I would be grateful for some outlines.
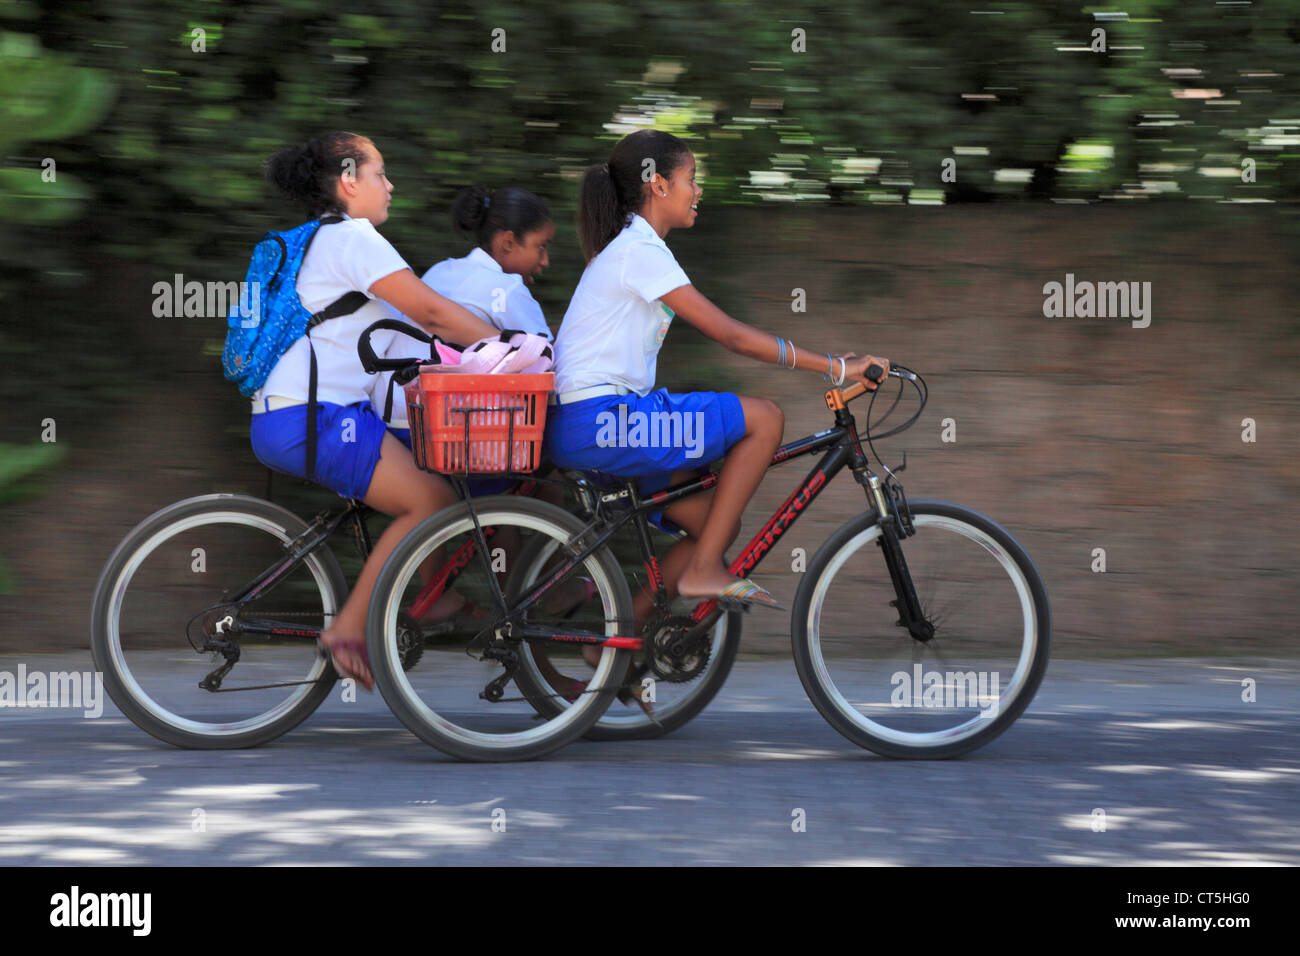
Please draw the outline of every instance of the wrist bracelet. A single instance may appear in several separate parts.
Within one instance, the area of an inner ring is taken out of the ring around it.
[[[846,377],[846,362],[844,357],[840,357],[839,360],[841,364],[840,372],[836,383],[837,387],[841,386],[844,384]]]
[[[789,343],[791,354],[790,364],[789,366],[792,370],[796,368],[797,364],[797,350],[791,340]]]

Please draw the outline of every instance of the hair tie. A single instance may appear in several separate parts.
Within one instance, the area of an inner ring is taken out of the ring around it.
[[[483,198],[483,204],[485,209],[490,208],[490,196],[486,195]]]

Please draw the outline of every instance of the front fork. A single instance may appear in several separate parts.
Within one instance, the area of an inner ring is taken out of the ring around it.
[[[855,478],[866,488],[875,508],[881,531],[875,542],[882,550],[896,597],[890,604],[898,610],[899,618],[896,625],[907,629],[911,637],[925,643],[934,637],[934,625],[924,615],[900,544],[901,540],[914,534],[910,511],[900,483],[892,477],[884,481],[864,468],[862,472],[855,472]]]

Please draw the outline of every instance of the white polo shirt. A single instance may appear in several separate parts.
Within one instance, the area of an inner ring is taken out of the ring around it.
[[[379,378],[386,390],[388,374],[372,375],[363,370],[356,347],[361,332],[374,321],[391,316],[387,306],[368,291],[373,282],[410,267],[368,220],[345,217],[343,222],[321,226],[310,246],[299,273],[296,286],[301,302],[309,312],[320,311],[350,291],[361,291],[371,300],[354,313],[324,322],[311,330],[310,340],[316,355],[318,374],[317,401],[346,405],[370,399]],[[272,395],[305,401],[309,398],[309,342],[304,335],[280,357],[262,388],[254,396],[255,401]],[[387,330],[376,333],[370,338],[378,356],[400,351],[391,340],[401,337],[418,350],[420,344]]]
[[[513,273],[507,274],[493,257],[480,247],[475,247],[466,257],[443,260],[429,268],[422,278],[434,291],[459,304],[498,329],[513,329],[552,337],[541,308],[532,295],[522,275]]]
[[[544,335],[549,340],[553,338],[540,308],[520,274],[507,274],[492,256],[476,246],[466,257],[443,260],[426,271],[422,280],[436,292],[499,329],[512,329]],[[387,358],[427,355],[427,348],[409,337],[393,333],[389,350],[379,355]],[[370,391],[374,410],[382,418],[388,395],[388,383],[392,372],[375,376]],[[404,390],[394,388],[390,427],[408,428]],[[390,305],[384,304],[389,316],[413,324],[410,319]],[[472,343],[450,343],[461,347]],[[378,332],[373,340],[380,341]]]
[[[666,245],[646,220],[634,214],[625,228],[586,267],[567,310],[556,340],[556,391],[561,393],[603,384],[623,385],[643,397],[654,389],[657,356],[674,314],[658,300],[660,296],[691,283]]]

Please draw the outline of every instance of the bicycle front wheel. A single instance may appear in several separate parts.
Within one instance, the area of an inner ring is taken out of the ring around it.
[[[399,543],[382,568],[371,600],[368,627],[369,656],[377,685],[397,718],[426,743],[459,759],[483,761],[525,760],[544,756],[586,733],[612,701],[625,679],[632,651],[589,644],[599,656],[590,683],[576,694],[573,705],[559,712],[539,715],[524,692],[513,686],[528,629],[563,635],[552,643],[581,647],[573,638],[631,636],[633,628],[632,599],[620,567],[607,546],[592,553],[504,633],[493,626],[506,616],[492,583],[505,594],[510,569],[521,553],[560,550],[573,558],[580,554],[576,544],[585,527],[576,517],[551,504],[515,495],[476,499],[448,508],[423,521]],[[480,552],[475,526],[475,514],[487,545],[487,555]],[[451,619],[437,607],[463,603]],[[445,580],[459,597],[446,598],[440,582]],[[578,577],[591,580],[590,592]]]
[[[338,612],[348,589],[335,555],[321,546],[265,585],[256,598],[236,608],[229,600],[265,571],[288,561],[286,545],[308,527],[294,514],[267,501],[239,495],[219,494],[187,499],[156,512],[130,532],[110,557],[95,588],[91,617],[91,655],[115,704],[139,727],[163,741],[186,748],[225,749],[251,747],[270,741],[298,725],[327,697],[337,677],[330,663],[318,654],[313,635]],[[245,622],[277,622],[279,634],[242,632]]]
[[[948,502],[925,500],[911,503],[916,534],[899,542],[924,617],[935,627],[931,639],[920,640],[899,624],[898,600],[881,545],[881,527],[869,512],[841,526],[815,555],[797,592],[793,614],[792,642],[797,670],[811,701],[836,730],[860,746],[890,757],[940,759],[972,751],[997,737],[1024,711],[1037,689],[1048,663],[1051,623],[1047,595],[1040,576],[1023,548],[1002,527],[976,511]]]

